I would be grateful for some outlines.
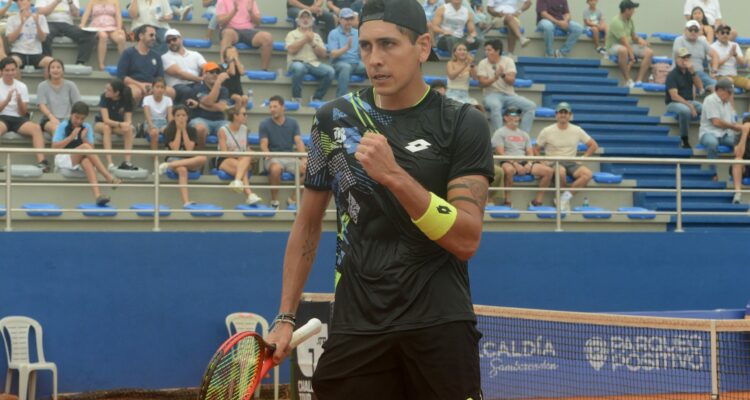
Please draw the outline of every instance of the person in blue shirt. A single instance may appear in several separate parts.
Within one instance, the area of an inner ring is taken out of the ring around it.
[[[90,110],[86,103],[79,101],[72,105],[70,118],[60,123],[54,133],[52,141],[52,148],[61,149],[94,149],[94,130],[90,124],[85,122]],[[81,170],[85,173],[98,206],[104,206],[110,201],[110,197],[101,194],[98,184],[97,171],[110,183],[114,185],[120,184],[120,180],[111,174],[96,154],[56,154],[55,159],[55,165],[58,169]]]
[[[328,36],[327,47],[336,75],[338,82],[336,97],[341,97],[347,93],[352,74],[361,75],[365,74],[365,67],[360,59],[358,39],[358,30],[353,27],[357,15],[351,8],[342,8],[339,14],[339,26],[330,32]]]
[[[131,90],[135,106],[140,105],[142,98],[152,93],[152,88],[154,80],[158,77],[164,77],[164,70],[161,55],[152,49],[156,46],[156,28],[150,25],[143,25],[135,31],[137,41],[135,45],[123,51],[118,61],[117,70],[117,77],[123,81]],[[175,99],[175,92],[173,88],[167,87],[165,94],[169,97]]]

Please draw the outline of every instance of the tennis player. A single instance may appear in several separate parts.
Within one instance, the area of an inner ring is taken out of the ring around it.
[[[430,58],[432,45],[424,13],[418,2],[399,0],[368,0],[361,15],[359,46],[372,86],[344,96],[322,106],[314,118],[304,196],[286,248],[280,309],[268,341],[279,345],[273,358],[279,363],[289,352],[288,344],[295,324],[295,313],[319,243],[321,222],[332,195],[335,199],[338,222],[335,305],[327,340],[312,381],[318,399],[390,399],[481,399],[478,333],[470,292],[467,262],[479,247],[488,186],[493,177],[492,150],[488,125],[484,116],[470,105],[459,104],[432,91],[424,82],[420,66]]]

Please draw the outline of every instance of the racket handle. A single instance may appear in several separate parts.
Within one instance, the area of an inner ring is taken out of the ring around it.
[[[309,338],[320,332],[322,325],[321,321],[316,318],[312,318],[304,325],[293,332],[292,338],[290,343],[290,347],[294,348]]]

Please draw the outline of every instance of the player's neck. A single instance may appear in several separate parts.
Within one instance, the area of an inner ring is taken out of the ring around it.
[[[416,81],[396,94],[388,96],[381,96],[374,87],[373,90],[373,95],[376,107],[386,110],[399,110],[413,107],[420,103],[425,98],[429,92],[430,88],[422,79]]]

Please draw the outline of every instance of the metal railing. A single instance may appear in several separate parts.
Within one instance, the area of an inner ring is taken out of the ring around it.
[[[618,157],[565,157],[495,156],[495,161],[509,160],[514,161],[542,161],[554,163],[554,186],[543,188],[526,185],[515,185],[511,187],[492,187],[489,191],[543,191],[552,192],[558,206],[555,209],[555,231],[562,231],[563,213],[559,206],[562,192],[568,190],[561,183],[559,172],[561,162],[638,164],[675,165],[675,188],[650,188],[613,186],[577,188],[577,192],[585,192],[674,193],[676,198],[676,211],[648,211],[648,215],[660,215],[675,216],[675,231],[684,232],[683,221],[685,215],[700,215],[711,216],[730,215],[734,216],[743,215],[737,212],[687,212],[683,210],[683,195],[687,193],[718,193],[735,192],[731,189],[683,189],[682,176],[683,166],[692,165],[713,164],[719,166],[741,164],[750,166],[750,161],[721,159],[646,158]],[[140,150],[100,150],[9,148],[0,148],[0,154],[5,153],[5,202],[6,206],[5,231],[12,231],[13,212],[39,211],[31,209],[12,207],[13,193],[14,187],[31,187],[35,186],[56,187],[90,187],[89,183],[72,182],[49,183],[34,182],[30,178],[18,183],[12,179],[13,155],[38,154],[52,155],[61,153],[70,154],[124,155],[147,156],[153,159],[153,171],[158,171],[158,167],[164,156],[177,156],[186,157],[202,155],[209,157],[235,157],[250,156],[256,158],[269,156],[295,158],[294,182],[293,187],[297,200],[301,199],[302,182],[299,171],[300,159],[307,154],[294,152],[243,152]],[[145,188],[153,188],[153,231],[160,231],[160,201],[162,186],[162,180],[158,173],[153,173],[153,182],[124,181],[122,187]],[[250,189],[291,189],[289,184],[273,186],[269,184],[252,184]],[[188,186],[192,188],[218,188],[225,189],[227,185],[205,184]],[[638,212],[605,211],[612,215],[632,215]],[[116,212],[135,213],[139,210],[123,209],[115,209]],[[63,212],[81,212],[81,209],[59,209]],[[246,210],[221,210],[228,213],[242,213]],[[521,214],[535,214],[535,211],[517,210]],[[190,213],[191,210],[175,209],[175,213]],[[170,183],[169,188],[178,188],[183,186]],[[750,193],[750,190],[742,190],[741,193]],[[596,214],[596,211],[591,211],[587,214]],[[295,211],[278,210],[290,213]]]

